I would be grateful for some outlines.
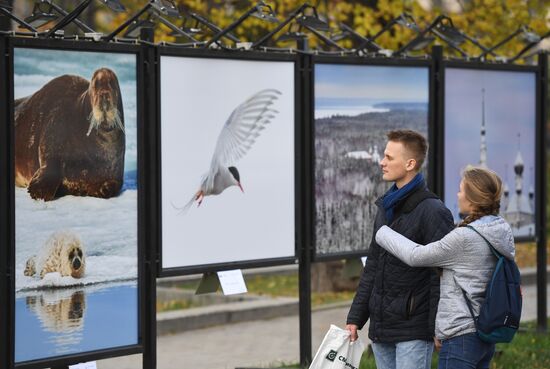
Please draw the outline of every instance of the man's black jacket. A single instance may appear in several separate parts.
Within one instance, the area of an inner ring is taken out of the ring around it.
[[[370,317],[369,338],[374,342],[394,343],[419,339],[432,340],[434,333],[435,318],[439,296],[439,276],[435,268],[414,268],[408,266],[379,246],[375,240],[375,234],[382,225],[387,224],[381,198],[376,201],[378,210],[375,220],[372,240],[368,251],[366,264],[360,280],[359,285],[347,318],[347,324],[355,324],[361,329]],[[411,193],[397,204],[394,211],[394,219],[390,227],[401,234],[417,243],[424,245],[442,238],[454,228],[453,219],[451,213],[437,196],[425,188],[421,187]]]

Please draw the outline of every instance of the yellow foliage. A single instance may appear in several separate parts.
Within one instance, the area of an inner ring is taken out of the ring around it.
[[[548,32],[545,17],[548,7],[543,1],[531,0],[472,0],[464,2],[463,13],[450,15],[455,26],[488,47],[495,45],[521,26],[526,25],[539,35]],[[327,19],[331,28],[336,32],[341,22],[347,24],[360,34],[372,37],[393,19],[405,11],[413,16],[421,28],[427,27],[442,11],[435,6],[430,13],[426,11],[414,0],[403,1],[385,0],[371,1],[351,0],[347,1],[337,0],[319,1],[318,14]],[[222,29],[235,21],[255,3],[253,2],[226,0],[177,0],[178,5],[204,16]],[[98,8],[97,28],[106,33],[114,29],[142,7],[147,1],[123,1],[128,10],[125,14],[113,16],[103,8]],[[243,41],[255,41],[277,26],[251,16],[232,32]],[[395,25],[375,41],[384,48],[395,50],[403,46],[415,37],[415,32],[399,25]],[[272,6],[280,22],[303,3],[292,0],[276,0],[266,2]],[[497,50],[499,54],[513,57],[524,45],[518,36]],[[157,27],[155,32],[156,40],[173,41],[174,37],[169,37],[170,30],[166,27]],[[308,33],[311,47],[328,49],[322,42],[303,28],[302,31]],[[472,56],[477,56],[481,50],[471,43],[465,43],[461,47]],[[289,31],[287,26],[270,40],[270,46],[289,46],[275,40],[281,35]],[[348,38],[338,42],[342,46],[350,48],[358,46],[360,41]],[[212,31],[205,30],[204,34],[195,36],[200,40],[209,40],[212,36]],[[182,25],[184,19],[170,19],[175,25]],[[445,51],[448,55],[457,55],[446,46]]]

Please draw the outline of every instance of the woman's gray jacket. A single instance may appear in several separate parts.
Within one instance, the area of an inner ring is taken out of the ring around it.
[[[461,288],[465,291],[472,304],[475,316],[479,314],[480,307],[484,299],[486,287],[493,273],[497,260],[482,237],[473,230],[466,227],[460,227],[456,228],[440,240],[424,246],[413,242],[386,226],[382,226],[376,235],[376,243],[410,266],[426,267],[434,266],[443,268],[440,287],[440,297],[435,325],[436,338],[446,339],[477,331],[468,308]],[[496,216],[485,216],[469,224],[488,240],[498,252],[507,258],[513,259],[515,254],[514,240],[510,226],[503,218]]]

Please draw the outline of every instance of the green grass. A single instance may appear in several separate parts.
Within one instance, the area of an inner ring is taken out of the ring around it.
[[[291,274],[289,275],[274,275],[266,276],[258,275],[246,277],[245,278],[246,283],[249,293],[260,295],[265,295],[275,297],[281,296],[294,297],[298,297],[299,293],[298,284],[298,274]],[[337,302],[350,301],[353,297],[356,291],[345,291],[341,292],[325,292],[321,293],[313,292],[311,297],[313,307]]]
[[[535,332],[536,322],[527,322],[521,326],[528,331],[518,331],[511,344],[497,344],[497,354],[492,363],[491,369],[546,369],[550,368],[550,333],[542,334]],[[550,318],[547,323],[550,324]]]

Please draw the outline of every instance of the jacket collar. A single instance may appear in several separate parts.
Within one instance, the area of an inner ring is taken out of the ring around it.
[[[431,198],[439,198],[424,186],[413,191],[400,201],[396,206],[396,211],[399,213],[409,213],[413,211],[419,203],[426,199]],[[382,202],[383,202],[383,195],[376,200],[375,204],[381,211],[385,211]]]

